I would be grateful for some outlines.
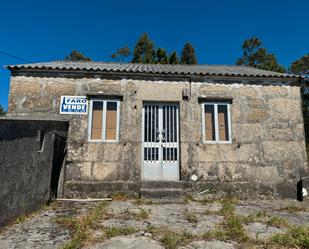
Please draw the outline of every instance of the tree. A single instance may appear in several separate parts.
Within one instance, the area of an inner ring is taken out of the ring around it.
[[[80,61],[91,61],[91,59],[85,56],[81,53],[75,50],[72,50],[70,54],[63,59],[66,61],[75,61],[73,62]]]
[[[163,48],[158,48],[156,51],[156,63],[161,64],[168,64],[168,57],[165,49]]]
[[[186,43],[184,46],[184,47],[181,54],[181,64],[197,64],[197,59],[195,53],[195,51],[191,43]]]
[[[242,58],[239,58],[236,63],[238,65],[255,66],[256,62],[256,59],[259,47],[263,44],[262,43],[258,38],[254,37],[251,38],[247,40],[245,40],[242,46],[243,54]]]
[[[173,51],[169,56],[168,60],[168,64],[179,64],[179,59],[176,51]]]
[[[277,60],[274,54],[268,54],[265,48],[262,48],[258,50],[257,55],[257,61],[259,62],[256,66],[257,68],[265,70],[278,72],[283,73],[286,71],[284,67],[278,64]]]
[[[0,117],[5,115],[6,113],[6,112],[2,106],[0,104]]]
[[[151,41],[147,34],[148,33],[143,33],[136,43],[133,53],[132,63],[154,63],[155,61],[155,55],[154,44],[152,40]]]
[[[131,51],[129,47],[127,46],[117,49],[117,52],[111,55],[110,57],[113,59],[117,60],[119,62],[127,62],[127,58],[131,55]]]
[[[290,71],[295,74],[309,75],[309,53],[308,53],[292,63],[290,67]]]
[[[269,54],[266,49],[262,46],[262,42],[259,38],[253,37],[251,39],[245,40],[242,46],[243,53],[242,57],[237,60],[236,64],[238,65],[242,65],[254,67],[265,70],[280,72],[285,72],[285,68],[278,64],[277,60],[274,54]]]

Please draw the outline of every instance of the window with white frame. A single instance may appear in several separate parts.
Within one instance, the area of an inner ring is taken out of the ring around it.
[[[231,143],[231,122],[230,107],[230,103],[226,102],[203,102],[202,105],[202,119],[203,137],[203,141],[207,143]]]
[[[113,142],[118,141],[119,137],[119,122],[120,104],[120,100],[99,100],[95,99],[90,101],[89,110],[88,133],[88,139],[91,141],[96,141]]]

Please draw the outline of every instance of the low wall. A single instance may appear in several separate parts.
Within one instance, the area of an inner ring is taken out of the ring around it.
[[[276,198],[286,198],[297,199],[297,184],[292,182],[271,185],[262,183],[246,182],[237,183],[231,182],[224,182],[219,184],[214,182],[195,182],[181,181],[177,182],[143,181],[95,181],[91,182],[87,181],[67,181],[65,185],[65,197],[70,198],[99,198],[110,197],[114,194],[119,192],[134,196],[142,196],[145,190],[153,191],[151,198],[159,198],[160,194],[160,190],[178,190],[181,191],[180,196],[187,196],[195,195],[201,192],[213,198],[222,198],[232,196],[241,199],[251,199]],[[170,191],[170,195],[166,195],[165,198],[174,198],[174,192]]]
[[[39,208],[49,200],[50,196],[50,191],[52,168],[54,152],[54,143],[56,134],[66,137],[66,132],[68,124],[66,122],[52,121],[25,120],[7,119],[0,119],[0,226],[4,225],[21,215],[27,214]]]

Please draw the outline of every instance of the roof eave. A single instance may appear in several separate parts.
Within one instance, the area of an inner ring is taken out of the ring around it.
[[[243,74],[223,73],[201,73],[197,74],[187,73],[164,73],[142,72],[135,72],[115,70],[88,69],[84,69],[66,68],[68,69],[49,67],[25,67],[23,66],[19,67],[12,65],[7,65],[3,67],[5,67],[12,72],[15,71],[38,72],[51,72],[74,73],[85,73],[106,74],[129,75],[149,76],[156,77],[188,78],[192,78],[199,77],[197,78],[208,77],[218,77],[241,78],[254,78],[277,79],[298,79],[302,80],[306,77],[299,75],[284,75],[286,76],[278,75],[259,75],[247,74],[241,75]]]

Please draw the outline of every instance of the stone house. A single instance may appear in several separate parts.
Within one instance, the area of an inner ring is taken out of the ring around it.
[[[120,64],[93,62],[49,62],[7,66],[11,73],[8,117],[22,116],[28,118],[63,120],[69,122],[66,163],[62,173],[64,180],[64,196],[101,196],[116,191],[133,191],[143,193],[169,188],[172,193],[188,188],[195,192],[207,189],[212,193],[231,192],[236,195],[265,194],[276,196],[291,196],[295,194],[296,184],[308,171],[299,83],[301,79],[295,75],[285,74],[238,66]],[[61,96],[86,96],[88,105],[86,114],[60,114]]]

